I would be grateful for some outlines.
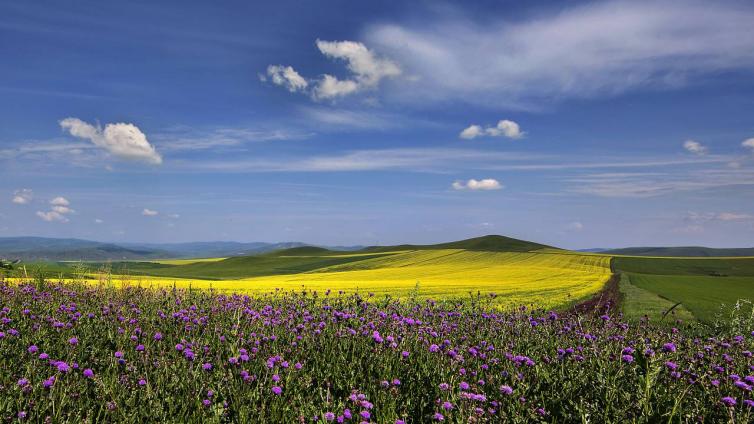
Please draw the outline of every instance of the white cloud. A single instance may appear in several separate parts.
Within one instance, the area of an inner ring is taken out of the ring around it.
[[[168,217],[172,219],[176,219],[180,218],[180,215],[178,214],[173,213],[173,214],[166,215],[168,216]]]
[[[401,70],[397,64],[390,59],[377,57],[374,52],[370,50],[362,43],[351,41],[327,41],[317,40],[316,44],[318,48],[325,56],[336,59],[340,59],[347,62],[347,68],[354,74],[359,86],[369,88],[376,87],[383,78],[394,77],[401,74]]]
[[[754,219],[754,215],[741,213],[726,212],[718,213],[717,218],[722,221],[734,221],[749,220]]]
[[[480,21],[463,15],[463,11],[455,10],[439,18],[424,20],[422,25],[379,24],[371,27],[365,35],[367,43],[399,61],[405,72],[418,78],[395,87],[395,96],[410,102],[426,102],[430,100],[458,100],[462,102],[527,106],[554,99],[608,96],[639,88],[671,88],[685,85],[701,76],[727,70],[754,70],[754,33],[750,30],[754,17],[754,8],[750,2],[733,2],[617,0],[602,2],[586,2],[574,7],[555,7],[517,19],[507,16],[496,19],[489,16]]]
[[[69,207],[70,203],[67,199],[61,196],[59,196],[50,200],[50,210],[45,212],[37,210],[36,215],[43,220],[49,222],[67,222],[70,220],[65,215],[73,214],[75,211]]]
[[[69,222],[68,218],[59,213],[55,211],[42,212],[37,210],[36,215],[43,220],[49,222],[57,221],[60,222]]]
[[[329,99],[348,95],[355,92],[360,88],[357,82],[350,80],[342,80],[330,75],[324,75],[323,79],[318,83],[314,90],[313,95],[314,99]]]
[[[504,136],[508,138],[517,139],[521,138],[525,133],[521,131],[519,124],[510,120],[500,120],[496,126],[487,126],[485,129],[478,125],[471,125],[462,131],[459,135],[462,138],[467,139],[471,139],[485,135],[495,137],[500,136]]]
[[[698,155],[702,155],[706,154],[708,150],[706,146],[705,146],[699,142],[692,140],[686,140],[683,144],[684,149],[691,153]]]
[[[97,224],[102,224],[104,221],[101,219],[98,218],[93,221]]]
[[[66,118],[59,122],[61,127],[75,137],[89,140],[95,145],[104,149],[115,156],[124,159],[144,162],[155,165],[162,164],[162,157],[148,141],[145,134],[135,125],[127,123],[111,123],[106,125],[104,130],[100,127],[89,124],[77,118]]]
[[[746,140],[745,140],[741,143],[742,147],[749,149],[753,154],[754,152],[754,138],[750,138]]]
[[[66,206],[53,206],[51,207],[52,211],[56,212],[60,214],[68,214],[74,212],[73,210]]]
[[[590,194],[605,197],[645,198],[666,195],[670,193],[711,190],[727,187],[743,187],[754,186],[754,171],[746,169],[737,169],[729,168],[687,169],[681,168],[674,172],[666,168],[665,172],[653,174],[637,173],[613,174],[591,174],[569,178],[563,180],[571,185],[566,191],[572,193]]]
[[[481,190],[496,190],[504,188],[497,180],[493,179],[486,179],[478,180],[474,179],[470,179],[467,181],[456,181],[452,184],[452,188],[456,190],[470,190],[474,191]]]
[[[50,201],[50,204],[56,206],[68,206],[71,204],[70,203],[66,198],[58,196],[59,197],[56,197]]]
[[[459,137],[466,139],[472,139],[482,135],[485,133],[484,129],[478,125],[471,125],[466,128],[460,133]]]
[[[261,81],[271,80],[274,84],[285,87],[291,92],[309,92],[313,100],[334,99],[350,95],[363,90],[375,89],[383,79],[399,76],[402,72],[398,64],[388,58],[380,57],[362,43],[353,41],[329,41],[317,40],[316,45],[322,54],[329,58],[344,61],[351,75],[347,79],[342,79],[330,74],[325,74],[318,80],[310,83],[290,66],[274,65],[267,66],[267,75],[260,75]]]
[[[160,213],[158,211],[149,209],[148,208],[144,208],[142,212],[142,215],[145,216],[156,216]]]
[[[290,66],[274,65],[269,65],[267,69],[267,75],[274,84],[285,87],[291,92],[305,91],[308,86],[308,82],[297,72]],[[266,81],[266,77],[262,75],[260,78],[262,81]]]
[[[13,203],[22,205],[30,202],[33,198],[33,191],[30,189],[21,189],[15,191],[12,200]]]
[[[710,212],[702,213],[689,211],[684,217],[684,221],[692,223],[700,223],[717,221],[721,222],[754,221],[754,215],[746,213],[732,212]]]

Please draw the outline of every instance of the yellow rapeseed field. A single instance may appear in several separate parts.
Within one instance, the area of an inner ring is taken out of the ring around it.
[[[518,253],[474,251],[448,249],[405,251],[302,273],[217,281],[163,277],[129,277],[126,283],[147,286],[172,286],[249,293],[269,293],[278,290],[341,291],[348,292],[373,293],[378,299],[388,295],[399,298],[414,296],[436,299],[466,298],[480,294],[488,299],[494,294],[494,302],[501,306],[532,304],[545,308],[562,306],[587,297],[599,291],[610,276],[610,257],[550,251]],[[117,276],[115,282],[121,282]]]

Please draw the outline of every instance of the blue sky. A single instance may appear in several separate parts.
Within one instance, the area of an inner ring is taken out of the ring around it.
[[[164,2],[0,1],[0,234],[83,238],[108,241],[174,242],[203,240],[296,241],[325,244],[430,243],[496,233],[572,248],[668,245],[751,246],[754,235],[754,5],[746,2],[622,1],[596,2],[352,2]]]

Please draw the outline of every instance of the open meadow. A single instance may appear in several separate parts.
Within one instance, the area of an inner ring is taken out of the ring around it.
[[[361,422],[392,423],[449,422],[750,422],[754,406],[754,319],[749,302],[754,284],[751,258],[727,259],[638,258],[573,252],[495,236],[439,245],[369,248],[349,253],[306,247],[240,257],[91,263],[20,264],[0,287],[0,369],[0,415],[5,420],[100,422]]]

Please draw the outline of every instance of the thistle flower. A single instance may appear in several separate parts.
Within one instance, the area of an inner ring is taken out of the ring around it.
[[[728,396],[729,397],[724,397],[719,401],[725,405],[729,407],[734,407],[737,403],[737,402],[736,398]]]

